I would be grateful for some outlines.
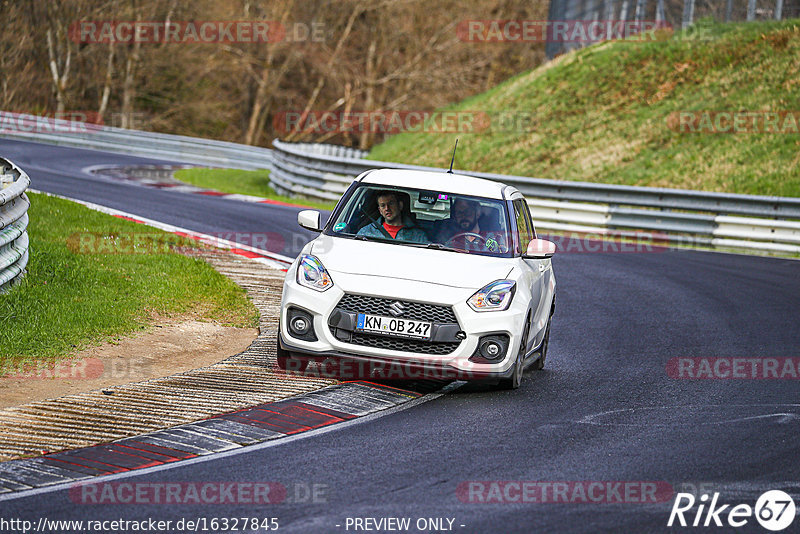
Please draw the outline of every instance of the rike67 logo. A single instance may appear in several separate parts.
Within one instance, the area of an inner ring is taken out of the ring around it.
[[[753,516],[762,527],[771,531],[782,531],[791,525],[795,517],[796,508],[793,500],[789,494],[779,490],[771,490],[762,494],[757,500],[754,508],[747,504],[740,504],[733,506],[729,504],[719,504],[719,493],[715,492],[709,503],[709,494],[700,495],[698,504],[694,495],[690,493],[677,493],[667,524],[671,528],[674,524],[682,526],[704,527],[717,526],[741,527],[747,525]],[[697,511],[692,511],[697,503]]]

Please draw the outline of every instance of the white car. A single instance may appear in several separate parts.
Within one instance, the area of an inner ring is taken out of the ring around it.
[[[555,304],[556,285],[551,261],[556,245],[537,238],[525,198],[516,188],[501,183],[457,174],[380,168],[362,173],[343,195],[323,229],[320,224],[320,213],[309,209],[298,214],[299,225],[322,234],[307,244],[288,270],[283,288],[278,339],[278,365],[283,369],[305,370],[310,359],[358,362],[360,370],[400,378],[441,378],[492,381],[506,388],[518,388],[526,365],[540,370],[544,365]]]

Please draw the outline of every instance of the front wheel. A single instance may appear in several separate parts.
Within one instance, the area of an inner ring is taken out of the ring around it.
[[[509,390],[517,389],[521,384],[524,368],[525,353],[527,346],[527,341],[530,329],[530,320],[527,320],[516,359],[514,364],[514,368],[511,376],[508,378],[501,379],[498,384],[500,389]]]
[[[550,329],[552,320],[552,316],[548,321],[544,337],[539,349],[536,351],[540,355],[531,366],[531,370],[541,370],[544,368],[549,342]]]
[[[277,367],[282,370],[287,371],[294,371],[300,373],[305,372],[309,362],[307,358],[294,357],[292,352],[286,350],[281,347],[280,336],[279,333],[277,341],[276,356]]]

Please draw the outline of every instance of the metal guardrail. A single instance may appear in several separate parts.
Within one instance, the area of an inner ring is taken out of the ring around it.
[[[0,293],[7,291],[11,286],[19,282],[24,275],[29,253],[28,249],[29,243],[27,232],[28,220],[27,210],[30,204],[25,192],[30,185],[30,179],[27,174],[10,161],[0,158],[0,216]]]
[[[539,229],[572,232],[640,236],[650,234],[654,239],[707,247],[726,247],[794,253],[800,253],[800,221],[790,219],[800,219],[800,198],[759,196],[647,187],[623,186],[464,171],[471,176],[503,182],[516,187],[527,197],[532,215]],[[437,168],[367,160],[352,156],[329,153],[318,144],[311,151],[309,145],[285,143],[275,140],[271,183],[279,193],[325,200],[336,200],[357,175],[369,169],[388,168],[442,171]]]
[[[200,138],[127,129],[0,111],[0,137],[133,155],[200,165],[250,170],[271,168],[272,150],[265,148]]]

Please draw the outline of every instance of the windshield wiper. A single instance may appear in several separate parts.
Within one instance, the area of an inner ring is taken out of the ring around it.
[[[464,253],[469,253],[469,251],[452,247],[449,247],[439,243],[432,242],[425,245],[425,248],[448,251]]]
[[[380,237],[360,235],[355,233],[352,237],[354,239],[366,241],[389,242],[395,242],[395,240],[390,238],[388,239]]]
[[[463,249],[461,249],[446,246],[442,244],[433,242],[425,243],[421,243],[406,241],[400,241],[400,243],[418,248],[423,248],[441,250],[457,252],[466,253],[470,252]]]
[[[368,241],[385,242],[418,248],[442,250],[468,254],[470,252],[465,250],[446,246],[438,243],[422,243],[393,239],[386,239],[373,236],[357,235],[358,234],[352,236],[353,239]]]

